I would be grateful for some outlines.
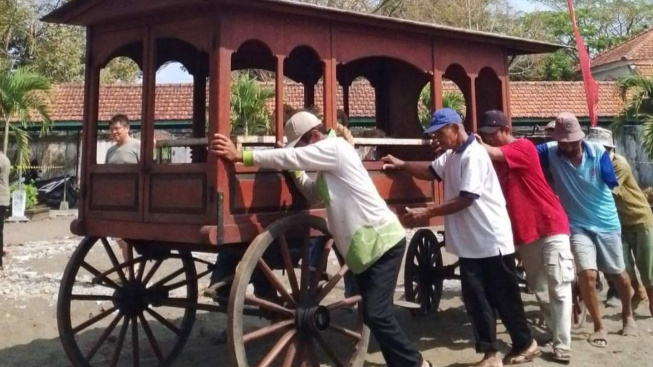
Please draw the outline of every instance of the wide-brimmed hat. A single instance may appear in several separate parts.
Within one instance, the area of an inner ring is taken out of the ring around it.
[[[560,113],[556,119],[555,129],[552,137],[554,141],[561,142],[576,142],[581,140],[586,136],[582,129],[578,120],[574,114],[568,112],[564,112]]]
[[[614,148],[615,146],[614,144],[612,131],[604,128],[598,127],[591,127],[588,135],[586,139],[587,141],[601,144],[605,147]]]
[[[302,136],[317,126],[321,125],[321,121],[313,113],[302,111],[293,115],[285,124],[284,131],[287,141],[286,147],[294,147],[298,143]]]

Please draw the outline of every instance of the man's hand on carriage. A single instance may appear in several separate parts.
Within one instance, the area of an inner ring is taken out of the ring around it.
[[[401,222],[405,225],[409,227],[415,227],[428,221],[433,215],[433,214],[429,208],[410,208],[406,207],[406,212],[401,218]]]
[[[238,151],[232,141],[226,136],[219,134],[215,134],[212,139],[210,143],[210,151],[225,160],[232,162],[241,162],[243,158],[242,157],[242,152]]]
[[[383,166],[383,170],[400,170],[404,168],[405,162],[391,155],[389,155],[382,157],[381,160],[384,164]]]

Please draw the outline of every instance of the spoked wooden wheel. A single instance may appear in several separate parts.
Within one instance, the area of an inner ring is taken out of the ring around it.
[[[58,297],[57,318],[60,337],[67,355],[75,366],[88,366],[169,365],[180,352],[189,336],[195,318],[196,308],[187,306],[197,303],[197,276],[191,253],[183,251],[134,256],[133,246],[127,245],[127,258],[122,261],[123,255],[118,246],[103,238],[87,238],[83,239],[73,254],[65,270]]]
[[[443,283],[446,276],[441,253],[442,243],[439,242],[435,234],[430,229],[420,229],[413,236],[408,247],[405,263],[404,274],[404,278],[405,296],[407,301],[420,304],[420,309],[416,312],[423,316],[437,311],[440,303],[443,290]]]
[[[249,366],[319,366],[321,362],[333,366],[363,366],[369,340],[369,329],[363,325],[359,296],[344,297],[344,277],[348,270],[347,265],[341,265],[335,254],[334,243],[327,231],[325,219],[306,215],[296,215],[275,221],[251,243],[237,269],[231,291],[228,316],[229,349],[233,364],[240,367]],[[263,277],[269,286],[268,291],[254,290],[247,286],[257,277]],[[313,261],[309,261],[312,236],[325,244],[320,251],[313,251]],[[262,311],[266,318],[242,318],[246,314],[252,315],[252,309]],[[356,305],[360,306],[354,311],[349,308]],[[312,270],[309,263],[318,264]]]

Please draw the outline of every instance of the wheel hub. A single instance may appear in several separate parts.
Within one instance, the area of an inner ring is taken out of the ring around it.
[[[167,292],[157,289],[148,289],[142,284],[138,282],[131,282],[124,285],[113,293],[113,305],[120,310],[125,316],[134,316],[140,314],[150,305],[155,305],[155,306],[167,297]]]
[[[330,326],[330,314],[328,309],[323,306],[315,306],[313,307],[301,308],[301,307],[296,310],[295,322],[299,330],[304,333],[321,332],[325,331]]]

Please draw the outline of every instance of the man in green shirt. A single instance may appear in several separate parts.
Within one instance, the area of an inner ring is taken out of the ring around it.
[[[629,275],[635,292],[632,302],[633,310],[648,296],[649,300],[653,299],[653,214],[645,196],[639,186],[626,159],[614,152],[614,146],[611,131],[601,128],[592,128],[589,135],[588,140],[602,144],[609,152],[619,185],[612,190],[622,228],[622,242],[626,269]],[[635,265],[639,271],[641,277],[642,285],[638,281]],[[649,303],[649,309],[653,317],[653,305]]]

